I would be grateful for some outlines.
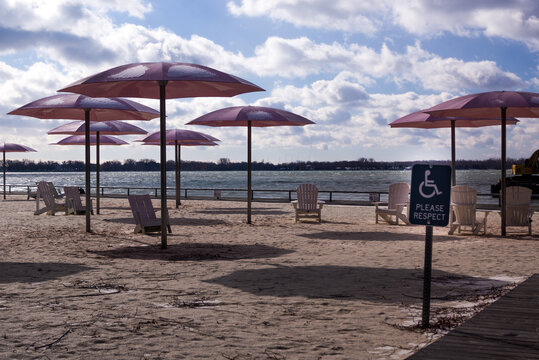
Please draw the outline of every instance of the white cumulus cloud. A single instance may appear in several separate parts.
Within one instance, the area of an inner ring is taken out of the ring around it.
[[[380,0],[375,2],[363,0],[336,0],[332,1],[320,0],[234,0],[227,3],[228,11],[236,16],[266,16],[274,20],[287,22],[295,25],[320,29],[338,30],[353,33],[362,33],[372,35],[381,31],[387,20],[412,34],[428,37],[436,36],[446,32],[465,37],[482,35],[515,40],[525,44],[534,51],[539,51],[539,3],[534,0],[490,0],[472,1],[464,0],[448,1],[426,0],[405,1],[399,0]]]

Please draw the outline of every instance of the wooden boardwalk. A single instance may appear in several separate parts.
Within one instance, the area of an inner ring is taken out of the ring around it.
[[[539,274],[535,274],[472,318],[435,342],[427,346],[408,358],[413,360],[428,359],[539,359]]]

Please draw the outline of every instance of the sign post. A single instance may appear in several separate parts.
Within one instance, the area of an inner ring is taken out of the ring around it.
[[[417,164],[412,167],[412,174],[410,200],[410,212],[409,217],[410,223],[418,225],[426,225],[425,242],[424,277],[422,318],[422,328],[429,327],[431,278],[432,260],[433,226],[446,226],[449,221],[450,195],[451,187],[451,167],[444,165],[427,165]]]

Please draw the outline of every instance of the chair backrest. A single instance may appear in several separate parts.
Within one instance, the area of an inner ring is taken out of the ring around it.
[[[74,210],[80,211],[81,210],[85,210],[85,207],[83,207],[80,196],[80,192],[78,188],[79,187],[64,187],[64,191],[66,199],[66,203],[68,206],[72,206],[69,204],[73,204]]]
[[[529,219],[529,210],[532,194],[532,190],[528,188],[520,186],[511,186],[506,188],[506,226],[523,226],[528,225]]]
[[[48,186],[50,187],[54,198],[62,198],[62,195],[58,193],[57,189],[56,188],[53,183],[54,182],[47,182]]]
[[[316,186],[312,184],[300,184],[297,188],[296,192],[297,194],[298,205],[298,209],[305,210],[314,210],[317,208],[318,198],[318,190]]]
[[[462,185],[458,185],[451,188],[451,202],[453,206],[455,217],[456,222],[461,225],[465,225],[474,226],[476,219],[477,194],[476,190],[470,187]]]
[[[388,197],[388,209],[396,209],[398,204],[406,204],[409,200],[408,196],[410,192],[410,185],[407,183],[402,182],[390,184],[389,188]]]
[[[143,195],[129,195],[128,198],[131,209],[137,225],[141,225],[143,226],[147,224],[147,220],[155,220],[156,218],[155,212],[149,194]],[[142,223],[139,224],[139,216]]]
[[[39,197],[41,197],[47,207],[52,207],[55,205],[54,196],[52,189],[48,183],[44,181],[39,181],[41,182],[38,182],[37,186]]]

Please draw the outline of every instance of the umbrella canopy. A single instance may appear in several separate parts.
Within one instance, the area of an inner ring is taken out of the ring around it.
[[[315,123],[301,116],[284,110],[272,108],[256,106],[240,106],[226,108],[214,111],[188,122],[187,125],[202,125],[219,127],[222,126],[247,126],[247,151],[248,165],[247,188],[247,223],[251,224],[251,203],[252,193],[251,174],[252,170],[251,159],[251,127],[258,127],[281,126],[302,126]]]
[[[23,145],[12,143],[3,143],[1,144],[0,145],[0,151],[4,152],[35,152],[37,151],[29,147]]]
[[[120,139],[113,136],[107,135],[101,135],[98,140],[97,136],[92,134],[90,137],[90,146],[96,146],[99,140],[99,145],[124,145],[128,144],[128,143]],[[51,145],[86,145],[85,135],[71,135],[55,143],[51,143]]]
[[[211,112],[195,119],[187,123],[187,125],[202,125],[218,127],[229,126],[246,126],[259,127],[282,126],[302,126],[315,123],[301,116],[284,110],[273,108],[257,106],[236,106],[222,109]]]
[[[90,122],[90,133],[105,135],[124,135],[147,134],[147,131],[139,127],[123,121],[115,120],[116,121]],[[47,132],[47,134],[52,135],[63,134],[68,135],[85,134],[85,125],[84,121],[75,121],[61,125]]]
[[[388,124],[393,128],[421,128],[428,129],[451,128],[451,151],[452,173],[452,186],[456,185],[456,173],[455,166],[456,162],[455,147],[455,127],[477,127],[501,125],[501,118],[485,119],[479,119],[456,117],[437,117],[426,113],[422,111],[418,111],[402,117]],[[514,118],[509,118],[507,122],[510,124],[515,124],[519,121]]]
[[[6,158],[5,156],[6,152],[35,152],[37,151],[29,147],[23,145],[12,143],[3,143],[1,144],[0,145],[0,150],[3,154],[3,199],[6,199]]]
[[[147,134],[147,131],[129,123],[117,120],[112,121],[94,122],[90,122],[90,133],[96,135],[96,213],[100,215],[100,147],[100,136],[105,135],[122,135]],[[85,134],[85,121],[75,121],[70,123],[61,125],[47,132],[48,135],[63,134]]]
[[[185,63],[155,62],[148,62],[144,63],[135,63],[119,66],[88,77],[78,81],[60,90],[84,94],[90,96],[118,96],[160,99],[160,137],[161,203],[161,213],[166,214],[166,142],[165,138],[166,126],[166,99],[175,98],[200,97],[227,97],[254,91],[264,91],[263,89],[245,80],[202,65]],[[167,231],[161,231],[161,246],[164,250],[167,246]],[[166,218],[161,216],[161,228],[166,229]]]
[[[180,144],[185,145],[190,142],[196,142],[194,143],[205,142],[211,142],[220,141],[220,140],[208,134],[190,130],[178,129],[170,129],[166,130],[165,137],[166,143],[178,141]],[[146,142],[155,142],[160,143],[160,131],[152,133],[139,141]]]
[[[178,208],[181,203],[180,197],[181,181],[181,146],[216,146],[215,141],[220,141],[220,140],[210,135],[199,132],[189,130],[177,129],[168,129],[165,136],[167,145],[175,145],[175,160],[176,208]],[[138,141],[144,142],[145,145],[160,145],[160,132],[154,132],[143,139]]]
[[[490,119],[486,118],[478,119],[466,117],[456,117],[434,116],[424,112],[425,110],[421,110],[402,117],[388,124],[393,128],[419,128],[430,129],[447,128],[451,127],[453,122],[455,127],[474,127],[472,128],[480,127],[501,125],[501,117],[495,117]],[[515,124],[519,121],[515,118],[507,118],[507,124]]]
[[[8,113],[10,115],[18,115],[29,116],[44,119],[61,119],[86,120],[84,109],[92,110],[89,113],[89,121],[96,121],[125,120],[144,120],[148,121],[159,116],[159,112],[151,108],[136,102],[127,99],[99,97],[94,98],[78,94],[59,94],[36,100],[25,105]]]
[[[501,109],[506,108],[506,117],[539,118],[539,93],[510,91],[490,91],[492,92],[477,93],[459,97],[446,101],[425,110],[425,112],[435,116],[453,116],[475,118],[501,118]]]
[[[180,144],[178,141],[178,146],[218,146],[219,144],[215,142],[207,141],[209,142],[191,142]],[[158,142],[145,142],[141,145],[151,145],[158,146],[161,144]],[[176,141],[169,141],[168,140],[167,145],[176,145]]]
[[[263,91],[263,89],[243,79],[208,67],[196,64],[173,62],[147,62],[145,63],[135,63],[118,66],[72,83],[59,91],[73,92],[95,97],[106,95],[110,97],[132,97],[161,99],[161,93],[157,81],[165,81],[166,91],[165,99],[195,97],[227,97],[254,91]],[[155,86],[149,86],[148,82],[154,82]]]
[[[10,112],[7,114],[29,116],[44,119],[61,119],[84,120],[86,141],[85,153],[86,207],[86,231],[91,232],[90,219],[90,126],[90,121],[129,120],[145,120],[147,121],[159,116],[159,112],[144,105],[126,99],[97,97],[95,98],[77,94],[59,94],[39,99]]]
[[[501,175],[501,187],[500,191],[501,201],[501,235],[506,236],[506,127],[507,117],[539,118],[539,93],[508,91],[492,91],[467,95],[455,98],[439,104],[424,111],[435,116],[451,116],[481,118],[501,118],[501,160],[502,164]]]

